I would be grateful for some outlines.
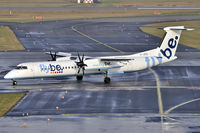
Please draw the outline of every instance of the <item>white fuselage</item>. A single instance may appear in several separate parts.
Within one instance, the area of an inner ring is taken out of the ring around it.
[[[76,61],[72,60],[62,60],[60,61],[55,61],[37,62],[23,63],[18,65],[18,69],[15,69],[9,72],[4,78],[6,79],[10,79],[14,80],[19,79],[43,78],[47,78],[62,77],[80,75],[81,73],[77,74],[78,68]],[[100,61],[101,57],[97,59],[87,60],[83,61],[88,65],[85,68],[85,74],[101,74],[107,71],[110,73],[121,73],[135,71],[141,70],[164,63],[169,61],[169,60],[163,60],[162,58],[158,58],[155,56],[150,56],[148,54],[151,52],[151,55],[152,55],[152,51],[149,51],[145,53],[144,53],[126,56],[118,56],[102,57],[103,58],[109,58],[124,57],[122,58],[129,57],[133,57],[133,60],[121,61],[116,62],[112,61]],[[121,66],[119,67],[114,67],[116,66]],[[175,59],[171,59],[170,61],[173,60]],[[19,67],[22,66],[21,68]]]

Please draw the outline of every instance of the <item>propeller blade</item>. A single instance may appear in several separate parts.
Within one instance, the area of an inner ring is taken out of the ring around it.
[[[83,62],[84,58],[84,54],[83,54],[81,62]]]
[[[55,51],[54,58],[53,60],[56,61],[56,59],[57,53]]]
[[[50,54],[53,61],[53,55],[51,51],[50,50]]]
[[[80,73],[80,69],[82,68],[79,68],[78,71],[78,73]]]
[[[85,71],[84,73],[85,69],[83,66],[82,71],[84,76],[85,73]]]
[[[79,69],[78,70],[78,75],[80,72],[82,68],[82,73],[84,76],[85,72],[85,66],[87,66],[87,64],[84,64],[84,53],[82,57],[81,58],[79,53],[78,52],[78,57],[79,61],[76,62],[77,65]]]
[[[55,51],[54,55],[50,50],[50,54],[52,59],[49,61],[56,61],[57,53]]]
[[[79,63],[81,60],[81,59],[79,54],[78,52]]]

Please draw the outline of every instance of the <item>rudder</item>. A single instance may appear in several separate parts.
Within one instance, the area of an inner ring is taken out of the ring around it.
[[[183,27],[185,26],[176,26],[172,27],[167,27],[163,29],[166,31],[166,34],[161,44],[160,49],[161,54],[167,58],[168,59],[169,59],[174,56],[175,56],[175,55],[179,41],[181,34],[182,30],[187,30]]]

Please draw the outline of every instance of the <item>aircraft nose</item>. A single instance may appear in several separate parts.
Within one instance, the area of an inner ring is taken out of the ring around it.
[[[4,79],[12,79],[13,76],[11,75],[13,75],[12,72],[13,71],[8,72],[4,77]]]

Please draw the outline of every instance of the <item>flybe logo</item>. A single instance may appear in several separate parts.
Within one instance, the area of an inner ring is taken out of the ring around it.
[[[145,57],[145,60],[147,67],[148,68],[152,66],[154,66],[158,64],[162,64],[162,58],[160,53],[159,52],[158,57],[152,57],[154,56],[150,57]]]
[[[65,68],[60,66],[62,65],[54,65],[50,64],[48,65],[40,64],[40,71],[42,72],[54,74],[63,73],[63,70]]]
[[[168,44],[169,48],[167,48],[164,50],[161,49],[160,51],[166,58],[170,59],[170,58],[172,55],[172,50],[170,50],[176,48],[178,37],[177,35],[174,40],[174,38],[171,38],[168,42]]]

